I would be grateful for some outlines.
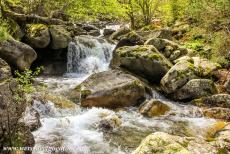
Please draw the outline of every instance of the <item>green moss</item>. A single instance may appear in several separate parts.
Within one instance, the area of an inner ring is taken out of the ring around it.
[[[81,93],[81,98],[85,98],[92,93],[90,90],[82,90]]]
[[[75,90],[79,92],[81,91],[81,85],[79,85],[75,87]]]
[[[43,24],[29,24],[31,25],[27,25],[27,33],[28,33],[33,37],[40,36],[40,31],[41,31],[47,28],[47,26]]]

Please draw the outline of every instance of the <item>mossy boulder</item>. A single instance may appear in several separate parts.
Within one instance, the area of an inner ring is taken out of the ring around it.
[[[204,116],[211,118],[225,120],[230,121],[230,109],[228,108],[216,107],[213,107],[209,108],[204,108],[202,109]]]
[[[198,99],[193,100],[192,103],[198,106],[207,107],[217,107],[230,108],[230,95],[228,94],[217,94],[207,97],[205,97]]]
[[[130,75],[117,70],[110,70],[112,71],[107,71],[99,73],[92,75],[80,85],[76,87],[74,91],[75,91],[76,96],[74,97],[79,97],[79,93],[80,91],[81,99],[81,105],[84,107],[96,107],[115,108],[133,106],[137,105],[141,103],[145,100],[146,90],[145,92],[145,87],[140,80],[137,79],[137,78]]]
[[[117,56],[117,65],[126,69],[153,82],[159,82],[161,79],[171,67],[172,65],[161,53],[157,51],[157,49],[152,46],[147,45],[143,45],[141,46],[133,46],[131,47],[127,46],[119,48],[115,51]]]
[[[180,61],[173,66],[166,74],[162,79],[161,82],[161,86],[164,92],[165,92],[168,94],[172,93],[184,86],[189,80],[198,78],[195,73],[195,69],[194,64],[188,61],[182,60],[184,61]]]
[[[49,29],[51,36],[51,42],[50,47],[53,49],[60,49],[67,48],[69,43],[72,39],[71,38],[71,33],[68,32],[64,26],[60,25],[52,25],[48,27],[50,28]]]
[[[210,96],[218,92],[215,85],[213,81],[208,79],[193,79],[188,82],[181,88],[174,93],[174,98],[178,100],[190,99],[195,99],[207,96]]]
[[[24,70],[30,68],[30,67],[32,63],[37,57],[37,55],[33,48],[21,42],[15,40],[11,38],[11,39],[4,41],[0,42],[0,57],[4,59],[5,61],[13,67],[17,69]]]
[[[202,138],[196,137],[183,137],[172,135],[166,133],[160,132],[155,132],[144,139],[140,145],[133,153],[134,154],[153,154],[151,153],[158,154],[191,154],[202,153],[209,154],[218,153],[219,149],[220,148],[216,147],[212,144],[206,141]]]
[[[50,43],[50,34],[48,26],[47,26],[43,24],[30,24],[26,26],[26,34],[25,38],[27,43],[34,48],[46,48]]]
[[[150,99],[152,100],[149,100],[145,102],[140,106],[139,111],[142,114],[146,116],[151,117],[160,116],[166,114],[169,110],[170,112],[170,107],[166,104],[158,100]]]

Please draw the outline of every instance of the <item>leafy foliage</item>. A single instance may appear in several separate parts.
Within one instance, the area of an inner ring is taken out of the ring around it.
[[[34,87],[33,86],[33,82],[35,77],[39,75],[43,69],[43,67],[38,67],[38,69],[37,67],[35,71],[34,71],[27,69],[24,71],[20,73],[19,71],[15,71],[16,79],[19,83],[23,92],[27,93],[31,93],[35,91]]]

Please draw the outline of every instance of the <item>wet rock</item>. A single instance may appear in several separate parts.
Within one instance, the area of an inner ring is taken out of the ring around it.
[[[211,118],[225,120],[230,121],[230,110],[229,108],[213,107],[211,108],[204,108],[203,111],[204,116]]]
[[[3,80],[7,79],[11,77],[11,69],[9,65],[2,59],[0,57],[0,81]]]
[[[92,30],[88,32],[88,35],[95,36],[100,36],[100,30]]]
[[[131,29],[130,29],[126,27],[123,27],[119,29],[110,36],[110,39],[113,40],[120,40],[122,36],[123,36],[128,33],[131,32]]]
[[[21,120],[24,124],[25,122],[25,125],[29,127],[30,131],[34,131],[41,127],[40,116],[38,112],[32,107],[27,107],[25,112],[24,112],[23,116]]]
[[[120,126],[122,123],[121,119],[116,115],[108,115],[110,116],[103,117],[102,120],[101,119],[97,125],[97,127],[103,131],[108,132],[112,131],[117,128],[120,127]]]
[[[166,114],[170,109],[170,107],[164,103],[158,100],[157,100],[151,99],[153,100],[147,101],[140,106],[139,111],[140,113],[149,117],[161,116],[162,115]]]
[[[81,27],[88,32],[93,30],[97,30],[99,29],[95,26],[90,24],[85,24]]]
[[[74,97],[78,98],[79,96],[79,91],[81,94],[81,105],[84,107],[91,107],[95,106],[98,107],[115,108],[131,106],[137,105],[144,101],[146,93],[145,91],[145,87],[140,80],[130,75],[117,70],[110,70],[112,71],[108,71],[99,73],[92,75],[80,85],[75,88],[74,93],[77,95]]]
[[[116,30],[105,28],[103,34],[104,36],[108,36],[112,35],[115,31]]]
[[[174,98],[177,99],[181,100],[186,99],[195,99],[203,97],[212,95],[213,94],[217,93],[217,90],[213,81],[208,79],[193,79],[188,82],[181,88],[174,93]]]
[[[202,153],[209,154],[218,153],[219,149],[210,143],[201,138],[197,137],[198,138],[188,137],[183,137],[172,135],[165,133],[161,132],[157,132],[150,135],[146,138],[144,139],[140,145],[133,153],[134,154],[150,154],[154,153],[159,154],[173,154],[177,153],[177,154],[181,153],[182,154],[193,154]]]
[[[50,45],[51,49],[60,49],[67,48],[69,43],[71,40],[71,35],[63,26],[59,25],[51,25],[49,28],[51,36],[51,43]]]
[[[211,107],[217,107],[230,108],[230,95],[228,94],[215,94],[217,95],[213,95],[208,97],[204,97],[200,99],[196,99],[192,101],[192,103],[198,106]]]
[[[189,80],[197,78],[197,77],[195,74],[195,69],[193,63],[192,63],[188,61],[180,61],[174,65],[166,74],[161,80],[161,86],[164,92],[165,92],[169,94],[174,92],[184,86]]]
[[[117,61],[118,66],[125,68],[128,70],[153,82],[159,82],[164,75],[165,75],[172,65],[161,53],[157,51],[157,49],[152,46],[146,45],[143,46],[137,46],[127,47],[127,46],[119,48],[116,50],[117,58],[118,63]]]
[[[34,48],[44,48],[48,46],[50,42],[50,34],[49,29],[46,25],[40,24],[31,24],[26,26],[26,42],[31,46]]]
[[[13,67],[18,69],[23,70],[30,68],[30,67],[32,63],[37,57],[37,55],[35,51],[29,46],[25,44],[20,42],[13,39],[8,39],[10,40],[0,42],[0,57]]]
[[[221,148],[221,152],[224,153],[229,153],[230,149],[230,123],[228,123],[222,130],[218,131],[215,135],[216,142],[216,146]]]

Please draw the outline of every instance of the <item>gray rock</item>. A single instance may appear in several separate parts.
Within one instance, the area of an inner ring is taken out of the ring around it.
[[[71,35],[63,26],[57,25],[51,25],[49,31],[50,29],[51,39],[51,43],[50,47],[53,49],[60,49],[67,48],[69,43],[71,40]]]
[[[37,57],[37,55],[35,51],[29,46],[21,42],[17,41],[13,39],[9,39],[9,40],[1,42],[0,43],[0,57],[2,58],[9,64],[13,67],[18,69],[23,70],[30,68],[30,67],[32,63]]]
[[[75,97],[79,97],[79,92],[81,95],[81,105],[84,107],[99,107],[114,108],[132,106],[136,105],[144,101],[146,93],[145,91],[145,87],[140,80],[130,75],[117,70],[110,70],[112,71],[108,71],[99,73],[92,75],[80,85],[76,87],[74,91]]]
[[[188,82],[181,88],[174,93],[174,98],[179,99],[177,100],[190,99],[195,99],[212,95],[213,94],[217,93],[217,90],[213,81],[208,79],[193,79]]]

